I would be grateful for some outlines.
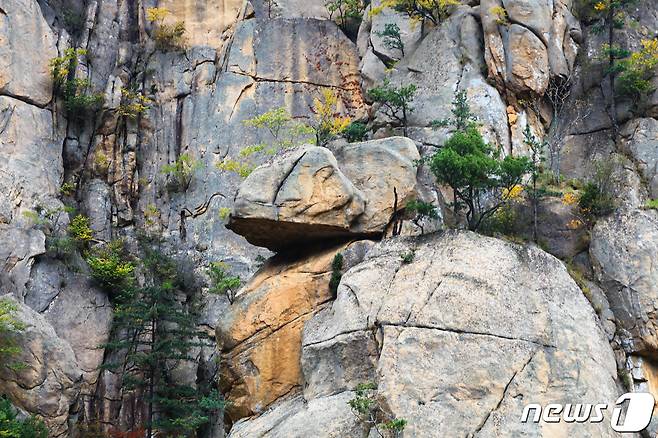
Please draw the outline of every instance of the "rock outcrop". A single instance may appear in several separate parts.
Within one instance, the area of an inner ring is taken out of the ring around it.
[[[404,208],[408,201],[416,197],[416,171],[414,161],[420,158],[414,142],[402,136],[338,146],[333,154],[328,148],[304,146],[254,170],[240,186],[227,227],[246,238],[250,243],[277,251],[331,238],[375,237],[383,234],[395,212]]]
[[[593,231],[590,254],[598,279],[606,294],[619,325],[618,329],[623,330],[624,350],[635,353],[655,353],[658,349],[658,321],[656,317],[656,304],[658,300],[658,211],[631,210],[618,213],[614,216],[598,222]]]
[[[282,397],[299,393],[303,381],[300,362],[302,329],[307,321],[334,298],[329,285],[332,274],[332,261],[339,252],[343,257],[343,271],[360,262],[371,243],[366,240],[354,243],[312,252],[307,250],[300,254],[274,257],[260,270],[240,292],[234,303],[217,324],[217,340],[221,351],[220,382],[229,403],[227,414],[232,421],[264,411],[269,404]]]
[[[21,351],[15,359],[21,366],[15,370],[5,367],[0,367],[0,393],[6,394],[23,409],[31,413],[38,414],[45,422],[51,437],[67,437],[69,428],[69,415],[76,412],[83,372],[79,367],[73,350],[69,344],[61,339],[45,318],[25,305],[14,300],[18,310],[16,318],[27,326],[16,339]],[[6,295],[4,299],[13,299]]]
[[[387,240],[372,247],[364,261],[348,271],[341,280],[336,301],[306,322],[302,343],[302,368],[304,376],[304,400],[298,399],[276,405],[256,419],[237,422],[230,436],[303,437],[326,431],[327,436],[350,436],[358,426],[357,419],[347,420],[353,387],[369,380],[378,385],[378,403],[391,415],[408,420],[404,436],[513,436],[523,434],[547,437],[559,432],[581,436],[616,436],[606,423],[543,425],[518,422],[525,403],[572,403],[576,393],[579,401],[596,400],[614,401],[620,393],[612,351],[588,302],[559,261],[536,248],[519,246],[467,232],[448,232],[426,237]],[[336,435],[323,427],[325,416],[316,414],[319,405],[324,412],[332,412],[337,420]],[[413,253],[413,260],[405,264],[400,254]]]

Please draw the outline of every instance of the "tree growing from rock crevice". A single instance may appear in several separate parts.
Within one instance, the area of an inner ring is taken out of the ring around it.
[[[400,30],[399,26],[395,23],[386,23],[383,32],[375,32],[379,37],[383,38],[383,42],[386,47],[393,50],[399,50],[403,58],[404,56],[404,44],[401,37]]]
[[[145,406],[144,424],[138,426],[144,429],[147,436],[189,436],[210,420],[209,415],[218,415],[223,407],[223,401],[215,389],[204,393],[204,388],[197,388],[177,377],[177,372],[184,363],[197,361],[192,353],[194,348],[206,345],[203,341],[207,336],[196,328],[196,315],[198,308],[193,296],[187,293],[175,262],[162,253],[158,238],[142,242],[142,272],[145,284],[138,288],[134,283],[124,286],[114,300],[114,340],[105,345],[107,351],[119,353],[121,360],[104,366],[120,373],[122,393],[135,392],[142,395]]]
[[[419,21],[427,20],[436,25],[448,18],[454,8],[462,3],[458,0],[382,0],[379,6],[372,9],[372,14],[380,13],[383,9],[387,7],[404,14],[414,20]]]
[[[515,188],[520,185],[524,177],[531,169],[531,161],[524,157],[507,156],[501,160],[500,153],[484,141],[478,130],[467,102],[458,95],[453,102],[454,125],[456,130],[440,149],[429,160],[429,166],[439,183],[449,186],[453,193],[452,207],[456,217],[464,213],[468,228],[475,231],[486,220],[510,200]]]
[[[20,353],[21,350],[17,341],[17,336],[26,329],[26,325],[17,317],[18,308],[14,302],[7,298],[0,298],[0,367],[7,367],[11,369],[20,367],[19,363],[13,362],[13,358]]]
[[[608,113],[612,123],[612,131],[614,142],[618,140],[619,127],[617,119],[617,105],[616,80],[618,76],[623,70],[623,65],[619,61],[629,56],[630,52],[618,44],[616,31],[622,29],[627,21],[626,12],[629,7],[637,2],[637,0],[586,0],[586,13],[597,20],[593,27],[595,33],[606,33],[606,42],[601,47],[601,56],[607,64],[606,73],[609,81],[609,98]]]
[[[411,84],[397,87],[391,84],[390,79],[386,78],[381,85],[368,90],[367,95],[373,102],[379,105],[383,113],[390,119],[399,126],[402,126],[404,135],[407,136],[408,118],[415,109],[412,105],[417,89],[416,84]]]
[[[533,227],[533,240],[536,244],[538,240],[537,234],[538,226],[538,209],[540,200],[544,196],[546,191],[542,188],[538,186],[538,182],[541,170],[541,164],[543,157],[545,143],[540,141],[532,134],[528,123],[524,130],[524,143],[530,148],[531,154],[531,161],[530,182],[527,189],[528,196],[531,204],[533,217],[532,219]]]

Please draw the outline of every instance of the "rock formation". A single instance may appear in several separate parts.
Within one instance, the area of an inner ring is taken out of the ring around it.
[[[1,0],[0,5],[0,193],[0,299],[10,301],[25,329],[16,334],[18,370],[0,364],[0,391],[22,414],[33,414],[44,421],[52,437],[82,437],[86,434],[144,434],[147,394],[126,389],[121,372],[109,366],[125,354],[106,347],[122,335],[112,328],[118,306],[116,291],[93,278],[87,259],[92,252],[119,239],[134,269],[134,287],[147,285],[142,244],[149,237],[173,260],[187,294],[179,299],[181,307],[199,304],[196,327],[214,340],[193,346],[189,359],[169,370],[174,379],[206,394],[217,388],[230,403],[195,432],[197,437],[375,437],[378,431],[349,409],[358,384],[371,382],[381,417],[407,420],[402,436],[617,436],[610,427],[610,410],[602,423],[522,423],[517,420],[527,403],[611,403],[627,391],[658,393],[658,340],[657,336],[658,260],[658,75],[651,69],[643,96],[617,96],[610,87],[608,66],[599,61],[607,36],[591,11],[572,0],[463,0],[429,20],[410,15],[386,1],[362,2],[363,10],[349,13],[322,0],[202,0],[197,2],[101,0]],[[464,91],[482,137],[501,156],[533,156],[525,140],[526,129],[545,143],[541,197],[537,210],[537,240],[533,241],[533,210],[526,191],[497,220],[514,224],[512,232],[486,231],[492,238],[465,231],[451,204],[454,192],[437,183],[427,163],[453,133],[451,103],[458,91]],[[324,145],[304,144],[257,156],[253,172],[247,178],[217,168],[220,163],[243,157],[246,146],[274,144],[276,135],[245,121],[277,108],[311,130],[322,129],[317,102],[325,91],[337,98],[327,117],[364,123],[368,134],[351,138],[342,131]],[[635,23],[615,30],[616,42],[633,53],[657,35],[658,11],[655,2],[638,2],[624,13]],[[417,86],[405,128],[388,116],[381,103],[373,104],[367,92],[387,78],[393,86]],[[599,218],[587,213],[574,196],[598,178],[607,181],[611,207]],[[67,55],[67,49],[79,49],[78,63],[66,64],[65,80],[75,79],[74,103],[53,73],[53,59]],[[437,207],[436,217],[420,218],[406,207],[415,199]],[[89,236],[71,241],[71,224],[80,216],[89,221]],[[208,271],[219,265],[234,282],[218,288]],[[382,31],[395,23],[404,50],[390,46]],[[184,27],[179,44],[163,44],[162,30]],[[656,413],[642,437],[658,433]],[[161,8],[162,20],[151,17],[154,7]]]

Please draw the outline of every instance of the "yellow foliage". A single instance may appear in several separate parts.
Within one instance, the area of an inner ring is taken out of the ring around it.
[[[495,6],[489,9],[490,13],[494,15],[496,19],[497,24],[501,25],[505,25],[509,24],[507,12],[504,7],[500,6]]]
[[[151,22],[162,22],[169,14],[169,10],[166,8],[162,8],[155,7],[151,8],[148,8],[146,11],[147,20]]]
[[[504,190],[503,188],[503,194],[504,198],[506,198],[510,200],[517,200],[521,195],[524,189],[522,185],[515,185],[509,190],[505,188]]]
[[[644,70],[650,70],[654,68],[658,65],[658,38],[641,41],[642,48],[640,51],[632,53],[630,57],[630,61],[633,68]]]
[[[315,127],[318,140],[321,145],[332,138],[341,133],[348,127],[351,122],[350,118],[346,116],[340,116],[337,111],[338,97],[335,92],[329,89],[322,89],[322,99],[316,98],[314,100],[313,112],[315,113],[316,123]]]
[[[221,162],[216,165],[219,170],[230,172],[237,173],[240,177],[245,178],[254,170],[255,166],[248,163],[237,161],[228,157]]]
[[[576,230],[580,228],[584,225],[583,221],[579,219],[571,219],[567,224],[567,228],[568,228],[571,230]]]
[[[607,9],[607,5],[602,1],[598,1],[594,6],[594,9],[599,12],[604,11]]]
[[[563,194],[562,200],[563,204],[570,206],[576,205],[579,201],[579,196],[573,192],[567,192]]]

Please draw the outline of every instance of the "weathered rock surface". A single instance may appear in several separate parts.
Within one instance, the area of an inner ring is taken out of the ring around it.
[[[258,438],[262,437],[283,438],[306,438],[312,436],[332,438],[355,437],[364,436],[364,430],[354,414],[344,407],[353,396],[352,392],[345,392],[336,395],[318,398],[306,402],[301,396],[280,404],[275,408],[252,420],[243,420],[235,424],[228,436],[232,438]]]
[[[57,55],[55,36],[42,15],[38,2],[34,0],[8,0],[3,2],[0,14],[0,57],[3,61],[0,67],[0,95],[6,95],[42,107],[52,100],[52,82],[50,73],[49,60]],[[38,130],[42,126],[34,125]]]
[[[414,142],[407,138],[393,137],[385,139],[339,146],[335,151],[335,157],[328,148],[304,146],[256,169],[240,186],[227,227],[246,238],[250,243],[277,251],[318,240],[351,236],[377,236],[384,232],[394,212],[394,208],[402,209],[408,201],[416,197],[416,172],[414,161],[420,158]]]
[[[448,232],[414,239],[395,239],[382,242],[369,251],[364,262],[351,269],[342,277],[337,300],[306,323],[302,344],[302,365],[305,381],[304,396],[308,405],[335,400],[330,409],[349,413],[346,394],[359,383],[369,379],[377,383],[380,404],[392,415],[409,420],[404,436],[513,436],[517,435],[552,436],[556,433],[583,436],[616,436],[607,424],[520,424],[518,417],[526,403],[573,403],[574,393],[581,400],[599,400],[614,401],[620,392],[612,352],[591,307],[559,261],[536,248],[519,246],[467,232]],[[264,436],[265,425],[298,437],[295,418],[308,415],[302,402],[281,403],[258,418],[240,423],[232,436]],[[414,261],[404,264],[400,255],[415,250]]]
[[[276,256],[263,267],[240,292],[236,300],[217,323],[217,338],[221,354],[221,374],[220,383],[230,404],[227,411],[229,418],[234,421],[243,417],[262,412],[269,404],[281,397],[299,392],[303,380],[300,367],[301,347],[301,334],[305,322],[333,298],[328,284],[332,274],[331,264],[334,257],[339,252],[344,255],[344,270],[360,262],[371,243],[366,240],[351,244],[294,256]]]
[[[641,174],[645,180],[652,198],[658,198],[658,120],[651,118],[640,118],[632,121],[627,124],[622,131],[622,135],[626,137],[626,141],[624,148],[634,160]]]
[[[31,413],[38,414],[45,422],[51,437],[67,437],[69,415],[75,412],[83,371],[79,368],[73,351],[69,344],[60,339],[53,328],[44,317],[15,300],[18,310],[16,317],[28,327],[16,338],[22,352],[16,357],[16,362],[22,363],[25,367],[15,371],[5,367],[0,367],[0,392],[8,395],[15,405]]]
[[[71,275],[61,262],[45,259],[36,264],[32,273],[25,298],[26,304],[42,314],[46,321],[51,324],[58,336],[71,347],[74,353],[77,365],[83,373],[83,382],[82,391],[84,395],[92,395],[103,361],[104,351],[101,347],[109,339],[112,317],[112,307],[106,294],[92,285],[90,280],[81,275]]]
[[[580,25],[570,11],[571,2],[567,1],[552,2],[541,0],[484,0],[479,4],[485,44],[484,55],[490,75],[499,85],[519,93],[532,92],[542,96],[546,90],[552,77],[567,77],[572,73],[579,42],[582,40]]]
[[[598,222],[593,231],[590,254],[598,279],[606,294],[619,325],[618,329],[623,329],[624,349],[629,352],[654,354],[658,349],[658,341],[656,311],[658,300],[658,212],[654,211],[632,210],[619,212],[614,216]]]

